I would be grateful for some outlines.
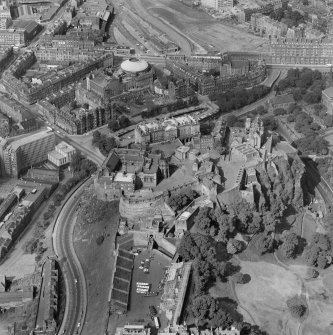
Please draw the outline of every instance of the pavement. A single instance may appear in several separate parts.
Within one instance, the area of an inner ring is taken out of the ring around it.
[[[81,333],[84,321],[87,305],[87,293],[86,282],[82,268],[74,249],[73,240],[73,235],[76,219],[76,214],[81,194],[89,183],[91,183],[91,179],[88,179],[76,189],[72,193],[63,206],[57,217],[53,234],[53,244],[55,253],[58,258],[64,277],[66,288],[66,306],[63,320],[60,328],[58,334],[63,334],[72,335]]]

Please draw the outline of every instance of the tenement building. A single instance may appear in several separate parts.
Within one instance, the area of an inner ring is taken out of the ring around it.
[[[88,36],[77,36],[57,35],[55,36],[45,36],[40,44],[39,48],[36,52],[36,56],[39,61],[44,62],[56,64],[71,62],[77,62],[86,61],[94,57],[98,57],[102,56],[104,52],[104,47],[97,47],[95,40]]]
[[[4,114],[10,119],[12,123],[18,123],[25,132],[29,132],[34,131],[38,129],[38,122],[36,116],[26,107],[18,101],[14,99],[6,93],[0,92],[0,113]]]
[[[179,117],[163,120],[165,121],[154,121],[141,123],[136,126],[135,131],[135,143],[140,143],[145,144],[170,141],[174,140],[178,138],[184,142],[188,142],[194,137],[200,134],[200,125],[197,119],[191,116],[179,116]]]
[[[322,42],[317,40],[295,39],[279,38],[281,39],[271,39],[269,47],[269,54],[265,59],[268,64],[320,64],[324,65],[333,63],[333,42]]]
[[[29,67],[30,67],[37,61],[33,51],[27,51],[27,52],[18,57],[18,59],[11,65],[9,69],[4,72],[1,82],[5,86],[6,90],[14,96],[18,100],[28,104],[32,104],[39,100],[41,100],[64,87],[78,81],[94,70],[101,67],[113,66],[113,54],[104,55],[101,57],[94,58],[83,62],[75,63],[58,71],[55,71],[48,73],[34,81],[28,82],[23,81],[21,77]]]
[[[93,108],[88,109],[81,107],[71,107],[70,102],[75,100],[75,89],[73,85],[70,85],[67,90],[60,90],[57,94],[53,94],[38,103],[39,110],[43,113],[49,122],[56,125],[61,128],[69,134],[74,135],[79,134],[83,134],[100,126],[107,124],[111,117],[111,110],[106,108],[100,108],[99,105],[93,106],[89,105]]]
[[[194,56],[196,57],[174,56],[166,59],[166,67],[175,77],[189,80],[192,88],[196,90],[199,94],[206,95],[220,93],[236,87],[250,87],[260,83],[266,78],[266,67],[264,61],[261,60],[259,55],[254,56],[257,58],[252,59],[245,54],[241,55],[225,54],[221,56]]]

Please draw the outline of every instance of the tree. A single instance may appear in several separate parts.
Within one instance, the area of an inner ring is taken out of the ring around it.
[[[85,109],[88,110],[89,108],[89,104],[87,103],[85,103],[81,106]]]
[[[275,241],[270,234],[260,233],[262,234],[258,235],[255,245],[258,251],[261,255],[266,253],[268,252],[272,252],[275,244]]]
[[[304,316],[305,313],[307,309],[303,298],[299,296],[295,296],[287,300],[287,305],[290,312],[293,317],[298,319]]]
[[[123,115],[121,116],[120,117],[118,121],[119,123],[119,127],[122,129],[128,127],[131,123],[128,117],[127,117]]]
[[[110,130],[114,132],[120,129],[120,127],[118,121],[114,119],[112,119],[108,122],[108,126]]]
[[[228,240],[227,247],[227,252],[231,254],[235,254],[241,252],[243,248],[243,244],[241,241],[232,238]]]
[[[304,257],[308,265],[315,266],[323,269],[327,267],[332,261],[332,256],[331,243],[327,235],[316,233],[313,237],[309,245],[305,249],[304,253]]]
[[[101,135],[100,131],[97,130],[93,132],[93,137],[92,141],[93,145],[99,145],[99,143],[101,139]]]
[[[210,208],[206,207],[201,207],[197,215],[194,220],[194,222],[200,229],[201,230],[206,233],[209,233],[212,223],[212,220],[210,216]]]
[[[215,328],[220,327],[223,329],[225,329],[229,327],[233,324],[233,320],[229,313],[228,313],[221,308],[219,308],[214,314],[209,323],[211,327]]]
[[[292,232],[288,232],[288,233],[283,235],[283,240],[284,240],[281,246],[281,250],[284,256],[284,257],[291,258],[295,257],[298,245],[299,245],[299,238],[296,234]]]
[[[195,318],[197,324],[201,321],[205,321],[209,316],[209,312],[212,307],[212,304],[216,305],[215,304],[214,299],[209,295],[201,295],[203,296],[196,297],[192,302],[191,310],[194,318]]]
[[[278,108],[273,111],[274,116],[278,116],[287,114],[287,110],[283,108]]]

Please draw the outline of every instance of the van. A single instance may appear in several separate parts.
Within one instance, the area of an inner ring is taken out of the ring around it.
[[[155,316],[154,319],[155,326],[158,330],[160,327],[160,325],[158,317]]]

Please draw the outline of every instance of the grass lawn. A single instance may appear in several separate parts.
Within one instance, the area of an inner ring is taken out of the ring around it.
[[[266,262],[276,264],[276,261],[273,254],[271,253],[267,253],[263,255],[259,255],[257,250],[255,246],[255,242],[258,235],[255,235],[249,243],[246,249],[242,252],[238,254],[238,258],[243,261],[260,262],[264,261]]]
[[[131,261],[127,259],[120,257],[118,257],[117,260],[116,265],[123,268],[131,270],[133,266],[133,261]]]
[[[301,293],[301,281],[298,277],[282,267],[265,262],[255,262],[241,261],[241,272],[251,275],[251,279],[249,283],[244,285],[240,284],[236,284],[236,292],[241,305],[245,307],[251,314],[253,318],[261,328],[271,334],[296,334],[297,322],[291,319],[290,315],[287,308],[286,301],[293,296]],[[252,321],[247,319],[245,315],[245,321]]]
[[[212,297],[217,298],[227,298],[231,299],[235,301],[237,300],[232,289],[231,284],[229,281],[225,282],[223,282],[220,280],[219,280],[209,289],[209,293]]]
[[[83,268],[84,273],[86,278],[88,294],[88,302],[86,318],[86,322],[83,328],[82,335],[99,334],[103,334],[106,326],[106,319],[108,311],[108,301],[111,282],[111,275],[114,262],[114,258],[113,254],[114,248],[114,240],[119,216],[118,207],[118,202],[107,203],[107,209],[105,217],[99,222],[92,224],[84,224],[80,218],[77,222],[74,233],[74,243],[75,249]],[[90,190],[83,196],[82,207],[91,198],[92,190]],[[100,246],[96,242],[96,238],[99,236],[104,236],[104,241]]]
[[[117,277],[125,280],[130,281],[131,277],[131,272],[120,268],[117,268],[115,273],[115,277]]]
[[[304,280],[306,276],[307,267],[299,265],[290,265],[288,269],[283,267],[265,262],[256,262],[240,261],[241,272],[249,274],[251,277],[250,283],[244,285],[236,284],[236,293],[241,305],[245,307],[259,326],[269,334],[291,334],[322,335],[331,333],[331,329],[330,322],[332,321],[333,309],[332,297],[333,295],[333,274],[330,269],[314,280]],[[307,317],[299,326],[299,322],[291,317],[286,302],[290,297],[302,294],[308,297],[307,302],[309,307]],[[247,315],[244,314],[245,321],[249,321]],[[296,331],[300,325],[300,332]]]

